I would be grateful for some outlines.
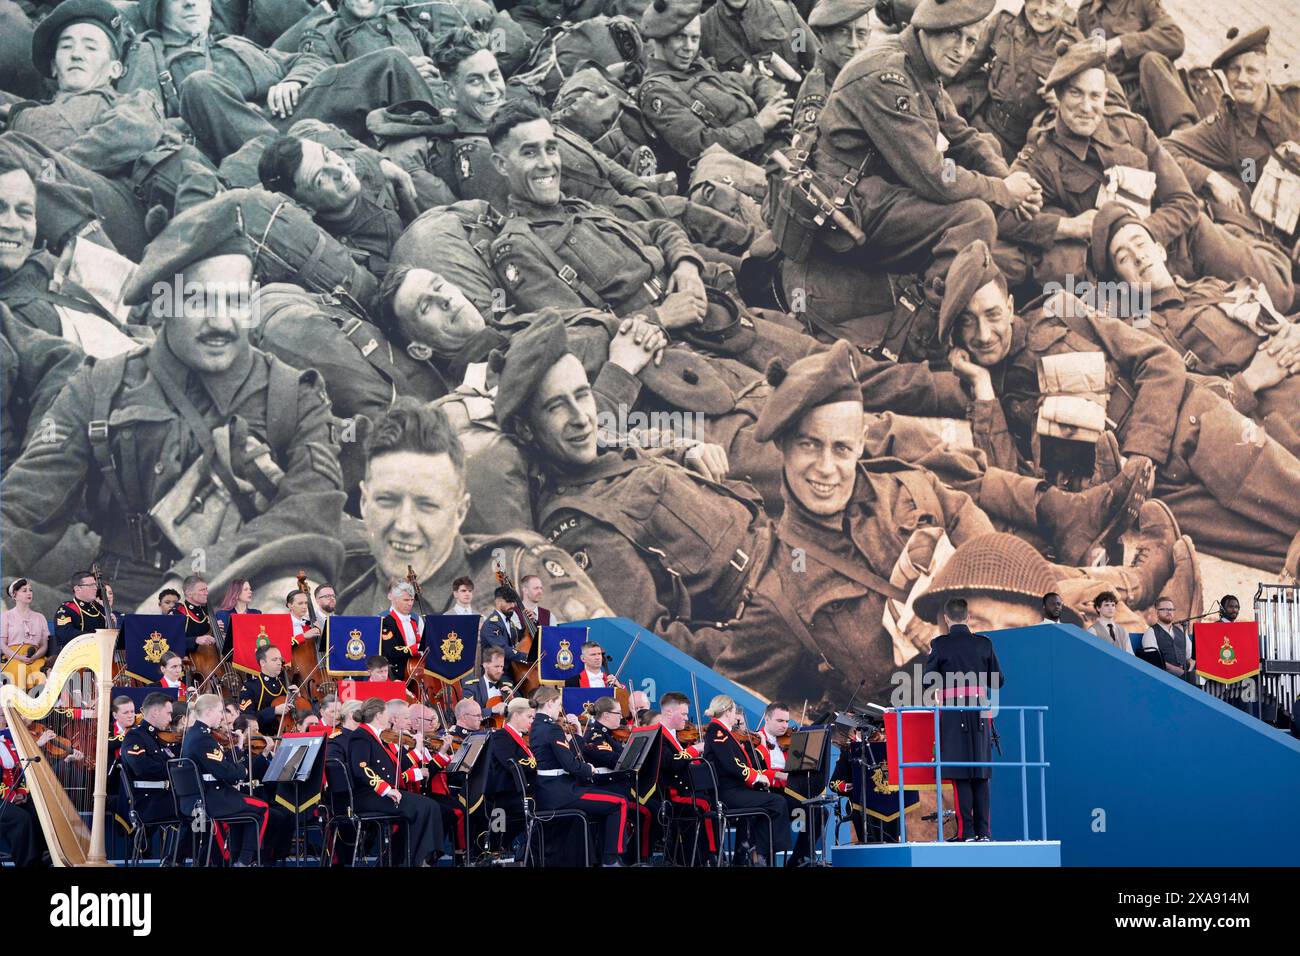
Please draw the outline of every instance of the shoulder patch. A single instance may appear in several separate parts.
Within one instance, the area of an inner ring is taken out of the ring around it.
[[[553,559],[544,559],[543,565],[552,577],[564,577],[567,573],[561,563]]]
[[[579,523],[579,518],[576,514],[565,519],[555,526],[547,535],[547,538],[552,544],[565,533],[578,527]]]
[[[584,571],[588,570],[590,566],[590,558],[586,549],[580,549],[572,554],[577,566]]]
[[[901,86],[910,88],[910,85],[905,76],[901,73],[890,71],[879,73],[877,78],[883,83],[890,83]]]
[[[513,246],[508,242],[500,242],[492,250],[494,261],[499,261],[511,252]]]
[[[911,111],[910,102],[910,97],[901,95],[896,98],[895,105],[896,110],[902,113],[908,113]]]
[[[650,110],[657,114],[661,112],[663,107],[663,100],[659,97],[651,97],[649,103]]]
[[[511,285],[515,285],[519,283],[520,275],[517,266],[513,263],[508,263],[504,270],[504,280]]]

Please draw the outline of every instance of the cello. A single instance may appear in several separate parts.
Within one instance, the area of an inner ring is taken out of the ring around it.
[[[319,670],[320,662],[316,639],[305,636],[293,645],[289,676],[297,683],[304,687],[309,697],[318,700],[322,699],[329,689],[325,684],[312,676]],[[315,613],[310,596],[310,588],[305,570],[299,570],[296,575],[298,590],[307,596],[308,618],[314,628]]]

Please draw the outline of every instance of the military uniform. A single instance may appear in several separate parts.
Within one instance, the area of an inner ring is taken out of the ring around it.
[[[789,141],[789,130],[765,131],[756,118],[762,107],[772,100],[785,95],[785,86],[756,72],[749,76],[719,71],[703,58],[697,58],[687,71],[678,71],[659,61],[652,61],[638,91],[638,100],[646,125],[661,138],[663,145],[656,147],[663,168],[675,170],[683,183],[689,178],[689,165],[711,145],[719,145],[737,156],[758,162],[774,148]]]
[[[30,432],[38,433],[46,414],[65,383],[82,363],[84,356],[80,349],[62,338],[30,326],[19,318],[4,305],[0,303],[0,449],[8,450],[2,460],[5,470],[12,464]]]
[[[1171,508],[1180,525],[1202,551],[1256,566],[1279,567],[1300,527],[1300,507],[1286,490],[1300,480],[1300,460],[1258,430],[1224,399],[1190,381],[1178,354],[1146,333],[1128,327],[1123,321],[1098,315],[1077,301],[1070,317],[1060,319],[1041,310],[1015,320],[1010,354],[990,370],[997,399],[984,422],[973,422],[977,445],[997,441],[999,432],[1010,437],[1027,461],[1032,458],[1031,444],[1040,400],[1039,363],[1046,355],[1103,352],[1109,391],[1105,417],[1119,424],[1116,430],[1124,455],[1143,455],[1157,465],[1155,494]],[[1242,436],[1255,435],[1246,452],[1241,451]]]
[[[1063,21],[1044,35],[1032,30],[1023,9],[1019,13],[1001,10],[986,23],[978,46],[947,90],[960,111],[977,128],[996,136],[1007,161],[1011,162],[1024,145],[1033,120],[1048,105],[1039,92],[1058,57],[1057,44],[1063,41],[1072,43],[1083,39],[1083,34],[1072,24]]]
[[[398,619],[397,612],[391,610],[382,616],[381,623],[381,639],[380,654],[388,660],[391,680],[406,680],[407,665],[413,661],[418,660],[423,652],[421,646],[423,635],[424,621],[418,611],[413,609],[413,613],[405,620]]]
[[[484,648],[493,647],[500,649],[505,655],[508,663],[527,663],[528,655],[515,649],[522,632],[511,622],[510,617],[495,609],[484,619],[479,640]]]
[[[313,531],[336,536],[343,494],[335,444],[330,433],[328,410],[314,372],[297,372],[254,349],[244,367],[211,386],[216,398],[198,380],[160,386],[159,375],[173,376],[180,365],[162,337],[153,345],[79,370],[51,406],[49,415],[63,441],[31,444],[6,475],[3,514],[10,531],[4,543],[4,557],[14,571],[29,567],[52,547],[70,523],[82,494],[101,495],[95,523],[102,536],[101,561],[126,605],[144,599],[180,553],[156,532],[147,514],[201,453],[200,442],[179,418],[169,397],[173,389],[187,389],[206,427],[214,428],[238,414],[252,433],[268,437],[284,473],[270,507],[230,539],[207,542],[209,562],[220,568],[241,549],[281,535]],[[97,465],[102,479],[90,478]]]
[[[1055,238],[1060,219],[1096,208],[1097,196],[1111,168],[1126,167],[1155,173],[1155,189],[1146,223],[1153,237],[1169,250],[1171,271],[1184,275],[1212,275],[1231,281],[1246,275],[1263,280],[1274,302],[1289,304],[1294,296],[1289,263],[1281,251],[1263,242],[1243,242],[1198,211],[1196,199],[1182,171],[1140,115],[1108,108],[1102,123],[1088,140],[1075,136],[1060,119],[1020,153],[1011,169],[1027,171],[1043,188],[1044,209],[1026,222],[1008,211],[999,218],[999,239],[994,248],[998,264],[1013,285],[1025,280],[1031,272],[1036,283],[1061,282],[1068,275],[1088,275],[1087,242]]]
[[[344,7],[313,24],[304,31],[299,43],[299,52],[312,54],[313,59],[293,73],[307,82],[327,66],[342,64],[366,54],[394,46],[408,57],[428,56],[434,44],[434,37],[424,25],[412,21],[408,11],[401,7],[382,9],[377,15],[364,19],[358,19]]]
[[[612,788],[601,787],[592,767],[579,753],[581,742],[569,740],[564,730],[546,714],[537,713],[529,733],[529,745],[535,757],[537,775],[534,786],[538,808],[545,810],[578,809],[585,813],[602,831],[601,849],[606,862],[611,861],[626,850],[631,816],[630,798]]]
[[[348,743],[349,766],[352,777],[354,810],[361,813],[399,815],[405,823],[399,832],[406,845],[411,865],[435,864],[443,846],[443,834],[439,807],[431,798],[412,791],[403,792],[399,803],[395,803],[385,795],[398,786],[399,772],[398,756],[394,748],[384,742],[370,725],[364,724],[351,734]]]
[[[546,30],[558,27],[565,22],[576,23],[606,13],[604,0],[520,0],[509,7],[511,15],[533,44],[540,42]]]
[[[795,71],[811,69],[819,50],[819,43],[797,9],[787,0],[750,0],[738,11],[720,0],[701,15],[700,55],[707,57],[723,72],[739,72],[749,63],[755,70],[788,85],[790,92],[794,92],[799,81],[790,82],[777,75],[764,62],[764,58],[775,52]]]
[[[1230,96],[1224,96],[1217,111],[1190,127],[1174,131],[1163,144],[1185,174],[1193,191],[1205,196],[1216,219],[1227,222],[1240,221],[1241,215],[1221,208],[1209,196],[1204,184],[1212,172],[1218,172],[1239,190],[1246,205],[1269,157],[1278,146],[1289,141],[1300,141],[1300,84],[1270,85],[1264,107],[1257,113],[1241,110]],[[1259,222],[1253,214],[1247,213],[1246,222],[1259,229]],[[1251,177],[1243,175],[1248,170],[1254,170]]]
[[[953,256],[976,237],[991,242],[997,231],[991,205],[1010,206],[1010,196],[1002,180],[1009,172],[994,139],[974,129],[961,118],[922,53],[914,26],[854,56],[841,72],[819,118],[818,139],[809,163],[819,174],[836,179],[861,175],[847,198],[867,239],[855,250],[850,240],[838,240],[834,255],[820,242],[807,260],[809,269],[911,272],[942,276]]]
[[[1117,74],[1132,108],[1146,116],[1159,135],[1164,136],[1181,125],[1191,125],[1197,121],[1196,110],[1183,88],[1181,79],[1172,63],[1184,53],[1185,40],[1181,28],[1165,10],[1161,0],[1083,0],[1076,13],[1077,26],[1086,36],[1098,31],[1108,39],[1119,37],[1122,50],[1112,62],[1112,71]]]
[[[587,762],[594,766],[612,770],[616,766],[624,745],[615,738],[612,731],[594,719],[590,719],[581,742],[583,755]]]
[[[44,250],[32,254],[17,270],[0,277],[0,300],[22,324],[54,337],[63,338],[63,321],[48,292],[57,263],[56,258]]]
[[[524,831],[523,810],[517,775],[512,766],[517,766],[522,773],[526,792],[532,795],[536,780],[537,760],[529,744],[531,737],[524,739],[509,724],[491,733],[486,754],[480,755],[480,761],[487,759],[487,771],[483,791],[493,809],[504,809],[506,816],[505,827],[501,837],[501,846],[509,850]]]
[[[168,784],[167,763],[177,755],[158,739],[159,730],[147,721],[142,721],[127,732],[122,744],[122,764],[129,777],[136,813],[142,823],[150,824],[172,817],[175,811]]]
[[[209,605],[197,605],[184,600],[176,604],[171,613],[185,618],[184,626],[187,646],[193,647],[199,637],[210,635],[216,638],[218,647],[224,647],[227,636],[223,630],[215,628]]]
[[[462,682],[462,689],[464,696],[474,699],[483,710],[487,710],[489,700],[493,697],[503,697],[511,693],[514,685],[507,678],[507,672],[503,672],[501,679],[497,682],[493,683],[484,675],[478,678],[469,679]]]
[[[85,602],[75,598],[59,606],[55,613],[55,628],[51,645],[47,652],[47,657],[53,659],[61,648],[74,638],[108,626],[103,606],[99,601]]]
[[[764,818],[748,817],[751,846],[758,852],[766,854],[770,837],[773,854],[790,850],[792,845],[786,802],[781,795],[758,787],[759,779],[766,780],[770,787],[774,778],[773,771],[761,771],[754,767],[750,757],[730,730],[715,718],[702,732],[704,742],[703,757],[714,767],[718,782],[718,801],[727,809],[762,810]],[[769,859],[767,863],[774,864],[776,859]]]
[[[989,780],[992,774],[991,767],[948,766],[947,762],[991,762],[992,717],[980,711],[946,711],[939,714],[939,754],[944,763],[942,770],[944,781],[952,780],[956,793],[955,808],[959,814],[958,839],[989,838]],[[987,703],[990,693],[1005,683],[992,643],[986,636],[973,634],[965,624],[954,624],[948,633],[935,638],[924,667],[925,674],[942,676],[940,705],[971,706]]]
[[[805,77],[795,97],[792,118],[792,125],[795,131],[795,145],[799,145],[805,140],[815,135],[821,113],[839,72],[819,53],[813,68]]]
[[[564,198],[554,206],[546,207],[511,197],[508,218],[490,248],[490,260],[517,311],[535,311],[545,308],[609,308],[621,316],[658,305],[667,293],[665,278],[682,262],[703,264],[680,227],[663,219],[631,224],[581,200]]]
[[[284,698],[287,694],[287,687],[281,678],[260,673],[246,678],[239,695],[239,710],[245,715],[256,720],[258,731],[267,736],[276,736],[280,732],[281,718],[275,711],[277,704],[276,698]]]
[[[185,735],[182,750],[182,757],[193,761],[201,780],[209,819],[217,823],[232,816],[245,815],[261,816],[261,823],[258,827],[242,822],[232,827],[228,825],[218,828],[217,834],[225,833],[224,837],[218,835],[232,862],[244,865],[254,865],[258,845],[264,840],[268,828],[269,807],[265,801],[241,795],[234,785],[248,781],[246,766],[236,760],[233,754],[225,750],[212,735],[212,729],[202,721],[196,721]],[[180,799],[182,816],[189,816],[198,800],[187,794]]]

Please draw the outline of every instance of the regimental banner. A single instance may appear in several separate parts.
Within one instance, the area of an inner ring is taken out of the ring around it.
[[[561,686],[568,680],[581,674],[583,667],[580,657],[581,647],[587,641],[588,627],[561,625],[540,628],[539,680],[542,684]]]
[[[595,688],[567,687],[562,690],[562,705],[565,712],[571,714],[580,715],[585,705],[603,697],[614,697],[614,688]]]
[[[420,647],[426,670],[447,684],[453,683],[472,673],[478,658],[479,642],[478,637],[481,619],[478,615],[427,615]]]
[[[258,648],[267,644],[272,644],[280,649],[286,665],[290,662],[292,655],[293,619],[288,613],[278,614],[231,614],[232,638],[234,642],[232,662],[236,669],[249,674],[260,674],[260,667],[255,656]]]
[[[1220,622],[1216,623],[1197,623],[1194,627],[1194,653],[1197,675],[1224,684],[1235,683],[1258,674],[1261,667],[1257,624],[1253,622]]]
[[[356,677],[366,675],[366,659],[380,654],[382,631],[382,618],[378,616],[347,616],[331,615],[326,621],[324,636],[326,644],[326,659],[325,668],[328,675],[334,677]]]
[[[170,651],[184,657],[187,652],[187,643],[185,635],[185,618],[178,614],[161,615],[129,614],[124,616],[122,632],[126,656],[126,673],[130,677],[148,684],[157,684],[161,678],[161,664],[163,655]]]

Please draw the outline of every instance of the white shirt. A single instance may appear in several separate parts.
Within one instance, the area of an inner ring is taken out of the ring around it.
[[[1159,650],[1158,639],[1153,626],[1147,628],[1142,637],[1141,646],[1143,650]],[[1189,661],[1194,657],[1193,646],[1190,634],[1185,633],[1185,640],[1186,644],[1185,653],[1185,660]],[[1165,628],[1161,625],[1164,630],[1174,636],[1171,628]]]
[[[786,765],[786,756],[775,739],[764,728],[763,733],[763,738],[770,755],[769,761],[771,770],[784,770]]]
[[[402,639],[408,648],[413,648],[419,645],[424,626],[424,618],[417,615],[410,615],[399,612],[390,606],[389,612],[399,623],[403,629]]]
[[[462,605],[455,601],[447,613],[453,615],[476,615],[478,612],[473,609],[472,606],[466,606]]]
[[[1055,621],[1044,617],[1040,623],[1041,624],[1047,624],[1052,625],[1065,623],[1059,620]]]
[[[593,687],[597,688],[606,686],[606,676],[604,672],[599,670],[593,671],[584,668],[584,673],[586,674],[588,687]]]

